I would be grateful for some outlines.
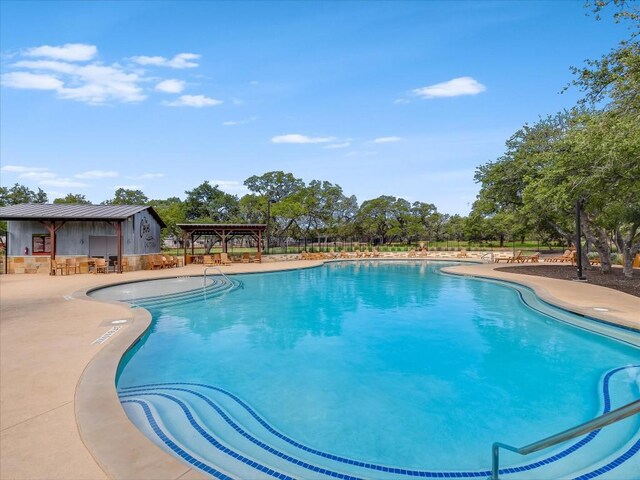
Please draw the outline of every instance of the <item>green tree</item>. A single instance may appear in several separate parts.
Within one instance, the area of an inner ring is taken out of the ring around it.
[[[28,203],[37,203],[42,204],[48,202],[47,194],[41,189],[39,187],[37,193],[23,185],[16,183],[13,187],[9,188],[4,187],[0,187],[0,206],[14,205]]]
[[[123,188],[118,188],[115,192],[114,198],[113,199],[102,202],[103,205],[147,205],[149,201],[148,197],[140,190],[127,189]]]
[[[57,198],[53,200],[53,204],[78,204],[91,205],[90,201],[86,199],[85,195],[80,194],[76,194],[69,193],[65,197],[61,198]]]

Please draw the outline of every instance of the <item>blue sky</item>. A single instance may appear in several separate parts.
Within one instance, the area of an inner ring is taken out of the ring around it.
[[[433,203],[444,213],[467,214],[479,188],[473,181],[474,168],[503,154],[505,140],[523,124],[574,105],[579,92],[559,93],[572,78],[569,68],[608,52],[628,33],[608,17],[599,22],[587,15],[582,1],[245,2],[1,1],[0,6],[0,42],[2,74],[0,113],[0,184],[9,187],[16,183],[48,192],[50,202],[69,193],[83,194],[95,204],[113,197],[116,187],[140,189],[150,198],[185,197],[185,192],[207,180],[231,194],[247,194],[242,184],[248,176],[284,169],[307,181],[317,179],[339,184],[347,195],[356,195],[359,202],[384,194]]]

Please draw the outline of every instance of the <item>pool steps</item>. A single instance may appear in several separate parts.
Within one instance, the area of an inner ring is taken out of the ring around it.
[[[125,410],[133,422],[162,448],[181,457],[212,476],[224,478],[205,469],[212,468],[236,478],[298,478],[309,479],[340,478],[344,479],[367,478],[381,479],[432,478],[489,478],[490,470],[450,472],[422,470],[371,464],[322,452],[295,441],[275,429],[247,404],[231,393],[214,386],[188,383],[150,385],[120,389],[119,394]],[[526,458],[504,455],[504,466],[499,477],[503,479],[547,479],[596,478],[611,479],[635,479],[640,468],[640,455],[634,454],[634,448],[640,448],[640,419],[635,416],[593,433]],[[604,379],[601,391],[604,409],[612,409],[632,401],[637,389],[631,385],[625,371],[627,366],[609,372]],[[161,424],[159,418],[168,411],[175,412],[177,407],[179,413],[171,427]],[[159,432],[150,427],[152,421],[160,425],[160,435],[164,435],[180,448],[179,453],[159,437]],[[507,465],[515,460],[521,463]],[[488,450],[487,463],[491,463]]]
[[[155,296],[147,296],[136,299],[130,299],[130,298],[119,300],[125,302],[130,303],[134,306],[147,308],[151,309],[160,308],[167,305],[180,305],[200,301],[204,298],[214,297],[242,287],[242,283],[237,280],[232,280],[227,277],[210,275],[207,277],[208,285],[180,292],[166,294]]]

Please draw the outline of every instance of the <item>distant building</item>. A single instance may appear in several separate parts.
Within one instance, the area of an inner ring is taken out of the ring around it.
[[[146,256],[161,253],[161,231],[166,225],[151,206],[113,205],[39,204],[21,204],[0,208],[0,219],[8,222],[6,240],[7,273],[49,273],[52,259],[73,257],[80,260],[82,272],[82,260],[94,257],[102,257],[110,260],[114,266],[118,258],[127,260],[130,269],[139,269],[146,268]],[[84,266],[88,270],[88,261]]]

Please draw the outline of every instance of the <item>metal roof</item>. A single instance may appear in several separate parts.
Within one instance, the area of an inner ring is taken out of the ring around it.
[[[265,229],[267,224],[225,224],[203,223],[189,223],[185,224],[181,223],[176,225],[181,228],[200,228],[204,227],[234,229],[238,228],[259,229]]]
[[[166,227],[166,225],[152,207],[148,206],[134,205],[93,205],[71,204],[19,204],[5,207],[0,207],[0,220],[34,220],[99,221],[124,220],[142,211],[147,210],[154,217],[161,227]]]
[[[188,224],[177,224],[184,232],[193,235],[205,235],[212,234],[220,236],[251,235],[260,234],[266,230],[266,224],[224,224],[202,223],[190,223]]]

